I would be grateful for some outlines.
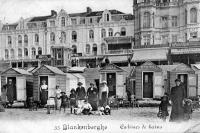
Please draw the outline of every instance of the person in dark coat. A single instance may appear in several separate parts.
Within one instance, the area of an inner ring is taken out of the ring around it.
[[[73,111],[76,106],[76,93],[75,89],[72,88],[70,92],[70,97],[69,95],[70,101],[70,112],[73,113]]]
[[[161,112],[161,115],[158,117],[160,118],[164,121],[166,121],[167,116],[169,116],[168,110],[169,100],[169,99],[166,93],[165,93],[163,97],[161,98],[161,102],[159,106],[159,112]]]
[[[14,100],[16,100],[16,87],[13,82],[12,79],[9,79],[8,83],[6,87],[7,87],[7,99],[10,105],[12,105]]]
[[[81,86],[84,85],[80,82],[78,82],[78,87],[76,88],[77,102],[77,103],[80,108],[83,104],[86,96],[86,92],[84,87]]]
[[[88,101],[91,105],[94,112],[95,111],[99,108],[97,106],[98,96],[98,92],[97,88],[95,88],[93,83],[90,83],[90,86],[87,91]]]
[[[171,88],[171,92],[170,96],[172,107],[170,118],[170,121],[173,122],[179,122],[183,120],[184,118],[184,107],[183,109],[184,98],[186,97],[185,93],[185,89],[184,88],[181,84],[181,80],[179,79],[177,79],[175,80],[176,86]]]

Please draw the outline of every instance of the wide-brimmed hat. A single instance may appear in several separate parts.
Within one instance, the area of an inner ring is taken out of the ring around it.
[[[83,83],[82,82],[78,82],[77,86],[78,85],[83,85]]]
[[[181,80],[179,79],[175,79],[175,82],[181,82]]]
[[[74,88],[72,88],[70,92],[72,93],[73,91],[76,92]]]
[[[104,80],[103,82],[102,80],[102,84],[106,84],[108,83]]]

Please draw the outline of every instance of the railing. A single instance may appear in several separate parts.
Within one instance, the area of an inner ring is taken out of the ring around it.
[[[134,51],[131,49],[122,49],[118,50],[109,50],[105,53],[108,54],[125,54],[132,53]]]

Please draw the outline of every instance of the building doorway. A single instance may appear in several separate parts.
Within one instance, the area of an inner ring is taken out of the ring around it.
[[[143,98],[153,98],[153,72],[144,72],[143,75]]]
[[[12,100],[17,100],[17,95],[16,82],[16,77],[7,77],[7,84],[11,86],[12,86],[12,87],[14,94],[14,99]]]
[[[188,81],[188,75],[186,74],[179,74],[177,75],[178,79],[182,80],[181,81],[183,86],[184,86],[185,94],[186,98],[188,95],[187,89]]]
[[[116,73],[107,73],[107,85],[109,89],[109,93],[108,96],[115,96],[116,94]]]

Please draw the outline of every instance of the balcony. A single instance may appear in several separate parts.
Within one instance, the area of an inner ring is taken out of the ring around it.
[[[165,47],[169,47],[170,46],[169,42],[168,44],[162,44],[148,45],[143,45],[137,46],[133,46],[133,49],[148,48],[154,48]]]
[[[132,43],[134,40],[135,39],[131,36],[121,36],[119,37],[105,37],[104,40],[109,44],[123,43]]]

